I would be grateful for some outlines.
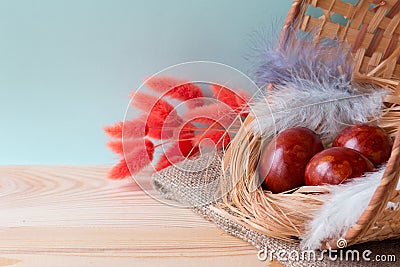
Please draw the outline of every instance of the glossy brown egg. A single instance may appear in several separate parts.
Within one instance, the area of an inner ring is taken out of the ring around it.
[[[339,134],[333,142],[333,146],[340,147],[345,147],[353,149],[359,152],[369,159],[376,167],[389,159],[391,151],[391,140],[389,136],[382,128],[375,126],[371,124],[357,124],[346,128],[341,132]]]
[[[360,153],[350,148],[338,147],[334,147],[325,150],[315,155],[308,164],[305,171],[305,184],[311,186],[327,184],[337,185],[342,183],[349,179],[362,176],[366,172],[374,171],[374,165],[365,157]]]
[[[279,193],[304,185],[304,171],[309,160],[317,153],[323,149],[322,143],[318,135],[309,129],[302,127],[295,127],[283,131],[279,134],[267,145],[263,151],[259,165],[260,175],[264,189],[269,190],[274,193]]]

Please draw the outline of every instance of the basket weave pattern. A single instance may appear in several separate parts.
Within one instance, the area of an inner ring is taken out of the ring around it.
[[[398,46],[400,30],[398,26],[400,21],[400,2],[395,0],[381,1],[360,1],[354,7],[351,3],[346,3],[340,0],[336,1],[319,0],[319,1],[296,1],[298,9],[298,16],[302,16],[302,20],[300,26],[301,30],[308,32],[313,29],[318,29],[317,34],[317,38],[327,38],[336,37],[340,40],[346,40],[346,42],[352,45],[352,51],[355,55],[356,62],[355,69],[361,73],[365,74],[370,73],[380,64],[385,60],[389,58],[388,63],[382,73],[382,78],[400,77],[400,67],[398,63],[398,51],[395,56],[393,53]],[[323,17],[317,18],[307,15],[303,15],[308,2],[314,7],[323,9]],[[347,22],[346,26],[332,22],[332,15],[343,15]]]
[[[354,4],[348,3],[341,0],[295,0],[290,10],[282,31],[280,42],[284,43],[289,29],[296,28],[305,32],[312,32],[316,42],[326,38],[343,41],[351,45],[354,61],[354,79],[378,84],[392,90],[392,94],[385,97],[384,101],[386,107],[383,118],[378,121],[379,125],[392,135],[395,139],[390,159],[380,183],[366,209],[353,227],[343,236],[349,245],[376,240],[381,240],[400,237],[400,207],[393,209],[386,208],[389,201],[396,202],[400,201],[400,192],[396,190],[400,169],[400,134],[397,130],[400,123],[400,88],[399,84],[400,70],[400,45],[399,41],[400,33],[400,0],[375,1],[369,0],[361,0]],[[266,193],[260,188],[253,188],[254,181],[258,180],[258,175],[256,170],[261,146],[260,137],[252,134],[245,126],[252,120],[248,119],[233,141],[225,157],[225,164],[230,166],[231,184],[232,190],[220,210],[228,209],[234,213],[236,222],[263,234],[289,241],[298,242],[300,237],[306,232],[305,226],[326,201],[328,192],[323,186],[317,187],[303,187],[290,194],[278,194]],[[323,15],[317,18],[308,15],[307,11],[310,7],[321,8]],[[337,248],[337,240],[326,240],[322,248]],[[333,22],[332,15],[342,16],[346,23],[342,24]]]

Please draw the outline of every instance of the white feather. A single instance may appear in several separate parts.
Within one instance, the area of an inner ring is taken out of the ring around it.
[[[306,226],[306,233],[302,238],[301,245],[302,249],[307,249],[314,250],[319,248],[324,240],[333,239],[337,239],[343,236],[350,227],[355,224],[363,212],[367,207],[370,200],[381,180],[385,165],[377,171],[366,174],[365,177],[353,179],[349,182],[345,184],[332,186],[327,187],[330,192],[330,198],[315,215],[313,220]],[[389,202],[387,208],[396,208],[400,203],[393,203]],[[396,187],[400,190],[400,182]]]
[[[329,143],[339,131],[349,125],[366,122],[372,117],[376,118],[380,116],[382,105],[382,96],[386,93],[385,90],[373,88],[365,89],[361,92],[353,87],[348,83],[338,78],[336,83],[320,81],[315,81],[297,79],[295,83],[289,83],[282,85],[277,85],[275,90],[269,93],[263,98],[251,105],[251,111],[255,119],[250,126],[257,133],[261,134],[264,140],[268,140],[278,132],[288,128],[299,126],[306,127],[313,130],[320,134],[325,144]]]

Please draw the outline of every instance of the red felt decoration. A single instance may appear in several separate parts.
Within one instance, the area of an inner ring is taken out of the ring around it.
[[[145,84],[155,92],[163,94],[158,96],[145,93],[137,92],[132,95],[132,105],[143,112],[137,118],[105,127],[104,131],[112,138],[116,138],[107,143],[108,147],[115,153],[121,156],[121,160],[110,170],[109,177],[113,179],[120,179],[135,174],[148,165],[153,161],[154,154],[156,147],[166,147],[156,164],[155,170],[158,171],[181,161],[199,154],[199,144],[203,145],[202,140],[210,139],[218,150],[228,146],[231,138],[227,131],[235,130],[231,126],[236,125],[235,121],[238,115],[242,117],[248,113],[247,105],[248,95],[243,92],[236,92],[226,87],[214,84],[210,85],[216,100],[206,106],[201,88],[190,82],[169,77],[153,77],[145,81]],[[168,102],[167,97],[185,102],[188,109],[179,114],[173,105]],[[147,136],[160,141],[155,146],[151,140],[143,138]],[[122,144],[122,136],[124,141]]]
[[[125,156],[115,165],[112,168],[108,174],[108,177],[112,179],[121,179],[131,175],[134,175],[149,164],[150,164],[153,159],[155,146],[149,139],[143,139],[142,142],[142,146],[140,146],[135,149],[134,150],[124,154]]]
[[[178,79],[170,77],[162,76],[157,76],[149,78],[144,83],[150,88],[156,91],[164,94],[169,96],[174,99],[180,100],[185,102],[188,108],[192,108],[203,105],[203,98],[202,100],[203,94],[201,88],[192,83],[188,81]]]
[[[111,137],[118,138],[122,138],[123,133],[124,131],[125,136],[129,136],[131,138],[137,138],[146,136],[148,132],[148,128],[146,122],[146,117],[142,116],[138,118],[133,120],[128,120],[124,122],[119,122],[111,126],[108,126],[104,127],[104,131]]]
[[[226,148],[230,142],[230,137],[228,133],[222,129],[211,129],[197,136],[196,137],[195,144],[198,145],[204,140],[211,140],[217,149],[219,149]],[[201,143],[205,145],[210,145],[210,143],[206,142]]]
[[[144,142],[149,142],[149,140],[137,139],[124,139],[124,141],[120,139],[116,141],[108,141],[107,146],[115,153],[121,155],[123,155],[130,152],[135,150],[139,147],[144,147],[142,146],[147,144]],[[148,146],[150,146],[149,143]]]
[[[207,124],[219,123],[221,125],[226,128],[229,128],[237,117],[237,115],[230,107],[223,103],[214,103],[209,105],[195,108],[187,111],[183,117],[185,120]]]
[[[242,91],[240,91],[236,92],[229,88],[216,84],[211,84],[210,87],[213,92],[214,96],[219,100],[231,107],[235,112],[240,113],[243,111],[247,109],[247,102],[250,97],[249,96],[246,92]]]
[[[138,92],[138,93],[133,94],[133,98],[132,105],[148,113],[146,120],[146,124],[148,128],[148,136],[159,139],[170,138],[172,135],[174,128],[180,126],[183,122],[174,107],[165,100],[148,94]]]

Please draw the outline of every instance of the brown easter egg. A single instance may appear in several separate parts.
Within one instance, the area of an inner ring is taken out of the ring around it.
[[[360,153],[352,149],[343,147],[334,147],[325,150],[315,155],[308,164],[305,171],[305,184],[311,186],[330,184],[335,185],[343,183],[349,179],[362,176],[366,172],[374,171],[374,165],[364,156]]]
[[[345,147],[353,149],[359,152],[369,159],[376,167],[389,159],[391,151],[391,140],[388,134],[381,128],[377,126],[370,124],[358,124],[356,125],[350,126],[341,131],[334,141],[332,146],[341,147]]]
[[[302,127],[294,127],[281,132],[267,145],[263,151],[259,165],[260,177],[262,181],[263,188],[274,193],[279,193],[304,185],[304,171],[309,160],[317,153],[323,150],[323,145],[318,135],[309,129]]]

